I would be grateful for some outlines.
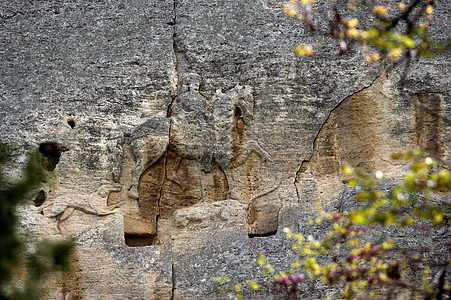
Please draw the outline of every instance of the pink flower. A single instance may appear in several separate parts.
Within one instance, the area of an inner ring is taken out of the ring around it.
[[[347,261],[350,263],[353,261],[358,259],[358,255],[357,254],[353,254],[349,256],[348,255]]]
[[[302,274],[298,274],[300,275],[290,275],[289,278],[290,281],[296,283],[302,281],[304,279],[304,275]]]
[[[277,284],[284,285],[288,285],[289,281],[290,283],[288,276],[286,276],[281,278],[280,278],[275,281]]]
[[[369,253],[370,256],[375,256],[377,253],[377,248],[376,246],[372,246]]]
[[[400,286],[404,288],[408,287],[408,283],[404,281],[401,281],[400,284]]]

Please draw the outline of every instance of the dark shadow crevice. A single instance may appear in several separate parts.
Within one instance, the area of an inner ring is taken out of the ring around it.
[[[46,199],[46,195],[44,191],[42,190],[40,190],[37,195],[33,201],[35,207],[40,207],[44,203]]]
[[[71,128],[72,130],[75,126],[76,125],[74,120],[68,120],[67,123]]]
[[[258,234],[248,234],[249,239],[250,238],[261,237],[268,237],[273,236],[277,234],[277,230],[269,232],[266,233]]]
[[[141,247],[153,245],[156,235],[138,235],[126,233],[124,235],[125,244],[130,247]]]
[[[44,168],[48,171],[53,171],[56,167],[59,162],[62,152],[69,150],[65,147],[53,142],[43,142],[45,143],[41,143],[39,147],[39,151],[45,158],[44,164]]]

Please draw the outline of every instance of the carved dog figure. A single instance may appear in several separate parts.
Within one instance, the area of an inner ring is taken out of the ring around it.
[[[112,211],[117,207],[115,206],[108,210],[101,209],[92,204],[94,196],[105,198],[100,195],[94,194],[84,194],[68,193],[59,196],[55,198],[49,203],[38,208],[38,212],[44,215],[49,218],[55,218],[57,222],[57,228],[60,232],[60,224],[69,218],[75,210],[81,211],[87,214],[99,216],[104,216],[117,213],[117,211]],[[44,209],[51,206],[50,211]]]

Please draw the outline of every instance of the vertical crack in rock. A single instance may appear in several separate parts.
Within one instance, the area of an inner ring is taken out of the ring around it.
[[[173,0],[173,17],[172,22],[166,23],[172,27],[172,50],[174,59],[174,63],[171,72],[174,89],[174,96],[178,95],[177,94],[177,88],[179,81],[184,75],[188,73],[185,69],[187,65],[187,60],[184,53],[182,45],[179,43],[177,33],[178,20],[177,17],[177,10],[178,2],[177,0]]]
[[[177,0],[173,0],[173,20],[171,25],[172,27],[172,48],[173,54],[174,64],[172,72],[173,79],[174,91],[171,96],[172,100],[168,107],[167,112],[167,118],[170,118],[172,115],[172,110],[177,98],[178,92],[177,88],[179,79],[180,72],[179,68],[180,68],[177,50],[178,47],[176,38],[177,10]],[[168,148],[165,153],[164,170],[164,179],[161,186],[159,194],[158,202],[158,206],[157,227],[160,214],[160,203],[163,191],[164,183],[167,176],[168,151]],[[175,276],[174,259],[172,254],[171,256],[171,295],[170,300],[174,300],[175,284]],[[168,136],[170,142],[171,138],[171,132],[172,122],[170,122]],[[170,251],[172,252],[172,246]],[[158,230],[156,233],[158,234]]]
[[[176,38],[176,32],[177,16],[176,7],[177,5],[176,0],[173,0],[172,7],[173,12],[173,16],[172,21],[166,23],[171,26],[172,30],[172,46],[173,64],[170,71],[170,75],[173,88],[171,95],[172,100],[168,107],[167,114],[167,118],[171,117],[172,113],[172,108],[175,102],[177,95],[177,87],[179,79],[179,66],[177,48],[178,48]]]
[[[155,235],[157,238],[158,240],[158,223],[160,215],[161,207],[161,199],[166,178],[167,170],[167,160],[168,162],[167,155],[167,150],[164,155],[164,162],[163,175],[163,179],[161,182],[161,183],[158,195],[157,208],[156,220],[155,229]]]
[[[170,300],[174,300],[175,284],[175,271],[174,262],[172,262],[171,269],[171,281],[172,287],[171,292],[171,296]]]
[[[314,154],[317,150],[317,140],[334,111],[336,111],[339,106],[345,101],[355,95],[359,93],[373,85],[379,78],[380,80],[381,75],[379,75],[371,81],[369,85],[365,86],[352,94],[342,99],[329,113],[327,117],[321,125],[321,126],[317,132],[315,137],[313,141],[313,148],[311,153],[308,159],[304,159],[301,163],[296,173],[295,178],[293,183],[295,186],[298,202],[302,201],[300,200],[301,196],[297,186],[300,182],[300,176],[303,170],[304,165],[311,160]]]
[[[298,203],[299,202],[301,201],[301,197],[300,192],[297,186],[300,182],[301,172],[302,174],[304,164],[310,161],[317,150],[317,148],[316,150],[317,140],[324,127],[328,122],[331,116],[333,111],[338,108],[340,104],[348,98],[349,97],[346,97],[335,106],[329,113],[327,117],[321,125],[321,126],[317,132],[315,137],[313,141],[313,148],[309,158],[302,161],[297,171],[295,176],[294,183],[293,183],[295,187]],[[354,93],[353,95],[359,92],[366,88],[362,88],[362,89]]]
[[[172,95],[174,96],[171,96],[172,100],[168,107],[167,112],[167,116],[169,119],[172,115],[172,110],[176,100],[177,96],[176,95]]]

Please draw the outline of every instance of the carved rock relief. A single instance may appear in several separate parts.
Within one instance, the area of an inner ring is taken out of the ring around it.
[[[259,171],[263,164],[272,161],[271,156],[258,144],[254,127],[254,101],[251,87],[236,86],[227,92],[217,94],[212,102],[199,93],[200,77],[191,73],[182,80],[176,101],[169,109],[168,117],[151,118],[123,137],[116,148],[122,150],[122,165],[115,166],[115,181],[130,188],[119,190],[117,186],[101,187],[96,193],[84,195],[67,192],[51,199],[39,198],[39,212],[50,218],[55,218],[57,228],[76,211],[92,215],[103,216],[115,213],[118,206],[124,218],[124,230],[130,244],[141,246],[154,243],[162,243],[163,238],[172,228],[200,222],[195,218],[181,216],[192,216],[189,210],[192,206],[197,215],[201,209],[212,209],[207,205],[196,205],[200,203],[212,203],[230,199],[243,204],[246,212],[246,225],[249,236],[272,234],[277,230],[280,201],[277,194],[278,182],[271,188],[263,191]],[[391,164],[389,156],[394,151],[408,147],[425,149],[429,155],[440,158],[443,152],[441,139],[442,121],[436,116],[442,111],[440,95],[432,93],[413,95],[410,115],[401,120],[411,124],[411,128],[395,132],[408,142],[403,143],[389,135],[397,125],[395,120],[396,106],[392,101],[384,78],[379,78],[370,87],[359,92],[346,99],[333,111],[315,140],[314,153],[310,160],[303,162],[297,174],[295,182],[300,203],[317,203],[336,197],[342,186],[341,167],[348,163],[367,170],[382,169],[395,174],[398,167]],[[103,199],[101,206],[108,205],[106,209],[97,207],[95,198]],[[181,209],[185,212],[174,221],[174,213]],[[51,170],[59,162],[54,159]],[[194,228],[204,228],[197,224]]]
[[[56,220],[56,228],[61,234],[61,229],[60,225],[70,217],[75,211],[79,211],[85,214],[97,216],[105,216],[118,213],[116,206],[110,207],[105,207],[107,203],[107,197],[111,191],[118,191],[120,187],[107,184],[99,187],[96,192],[89,194],[82,194],[78,192],[64,191],[60,190],[55,196],[51,197],[38,207],[38,212],[49,218],[52,218]]]
[[[39,151],[42,155],[44,169],[48,172],[48,177],[42,183],[41,189],[37,193],[33,201],[38,213],[56,221],[57,234],[63,233],[60,225],[77,211],[81,212],[88,215],[99,216],[105,216],[118,213],[115,206],[111,207],[107,207],[107,197],[113,191],[118,191],[122,188],[119,184],[104,183],[99,186],[95,192],[91,193],[81,193],[77,191],[59,188],[55,190],[55,178],[57,173],[56,169],[61,157],[62,153],[70,149],[58,143],[46,141],[40,144]]]
[[[298,195],[298,199],[302,206],[317,204],[337,197],[343,186],[346,178],[342,174],[342,167],[347,164],[369,171],[382,170],[385,177],[398,177],[402,175],[406,167],[403,162],[396,162],[391,159],[391,154],[397,151],[411,149],[424,149],[427,154],[440,159],[442,155],[441,149],[442,121],[438,116],[441,112],[441,101],[439,95],[431,94],[413,95],[410,104],[406,105],[394,95],[389,83],[381,76],[369,87],[347,98],[333,110],[315,140],[314,147],[314,153],[311,159],[302,163],[296,177],[295,183]],[[415,103],[419,103],[430,108],[431,113]]]
[[[170,106],[167,118],[153,118],[134,129],[125,143],[130,145],[128,150],[124,148],[124,157],[125,165],[121,167],[122,173],[131,171],[131,176],[121,175],[121,184],[129,186],[128,195],[124,191],[110,194],[109,204],[121,205],[121,212],[124,216],[125,235],[131,237],[148,237],[152,243],[164,243],[168,231],[175,227],[173,214],[178,210],[187,209],[195,206],[195,210],[208,209],[208,205],[194,206],[199,203],[212,203],[229,199],[240,202],[246,207],[274,209],[270,222],[265,222],[262,214],[252,213],[252,234],[274,232],[277,228],[278,204],[279,200],[274,187],[270,192],[264,191],[266,197],[270,196],[272,205],[268,206],[257,204],[256,195],[259,191],[259,176],[258,169],[261,164],[272,160],[270,155],[258,144],[253,126],[254,118],[254,101],[251,87],[237,86],[227,92],[218,94],[212,102],[199,93],[200,77],[195,74],[188,74],[181,82],[175,102]],[[259,226],[255,226],[256,219],[260,220]],[[270,230],[264,224],[269,224]]]

